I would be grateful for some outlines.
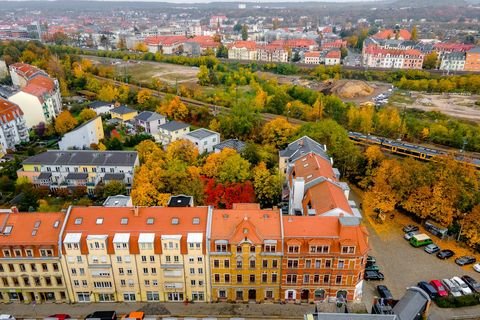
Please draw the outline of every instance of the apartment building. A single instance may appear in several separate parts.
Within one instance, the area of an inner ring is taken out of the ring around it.
[[[285,63],[289,61],[288,49],[280,44],[266,44],[268,45],[257,46],[257,56],[259,61],[272,62],[276,62]]]
[[[145,43],[147,46],[149,52],[153,53],[174,54],[180,50],[182,45],[186,42],[187,38],[182,35],[172,35],[168,36],[157,36],[149,37],[145,38]]]
[[[447,53],[443,54],[443,59],[442,57],[440,65],[439,69],[441,70],[450,71],[463,71],[465,66],[466,57],[466,53],[464,52],[449,52],[451,53]]]
[[[186,123],[181,122],[172,120],[165,123],[159,126],[159,133],[156,135],[154,135],[155,139],[163,144],[163,146],[166,146],[172,142],[184,138],[186,134],[190,133],[190,125]]]
[[[228,46],[228,59],[243,60],[257,60],[258,53],[257,52],[257,45],[255,41],[236,41],[229,45]]]
[[[104,139],[104,133],[102,120],[100,116],[98,116],[84,123],[78,127],[64,134],[62,138],[58,143],[60,150],[64,150],[75,149],[79,150],[86,149],[90,149],[92,144],[98,144],[100,140]]]
[[[201,128],[188,133],[183,137],[190,141],[197,147],[200,154],[207,152],[212,152],[215,145],[220,144],[220,134],[217,132],[202,128]]]
[[[150,111],[143,111],[135,117],[135,122],[136,126],[142,128],[144,132],[153,135],[158,134],[160,126],[161,125],[166,123],[166,117],[158,113]]]
[[[466,71],[473,71],[477,72],[480,71],[480,47],[474,47],[466,52],[466,57],[464,69]]]
[[[135,118],[138,114],[139,113],[135,110],[126,106],[122,105],[123,106],[120,106],[110,110],[110,112],[112,119],[117,119],[123,123],[124,123]]]
[[[421,51],[414,49],[401,50],[395,49],[386,49],[375,46],[369,46],[364,50],[363,57],[363,65],[367,67],[376,68],[408,69],[422,69],[423,63],[424,55]]]
[[[212,291],[212,301],[280,301],[280,284],[282,249],[282,222],[280,210],[261,210],[258,204],[234,204],[233,209],[229,210],[213,210],[210,224],[207,229],[207,241]]]
[[[320,58],[321,52],[319,51],[308,51],[310,52],[305,52],[304,57],[304,63],[307,64],[319,64],[320,62]]]
[[[131,188],[135,169],[139,164],[138,152],[124,151],[71,150],[62,151],[56,150],[49,150],[40,154],[28,158],[22,162],[22,168],[17,171],[18,177],[26,177],[32,183],[38,186],[43,186],[48,187],[52,190],[60,188],[86,187],[87,192],[93,192],[95,188],[98,184],[104,184],[114,180],[123,182],[128,190]]]
[[[147,208],[129,207],[71,207],[63,241],[63,262],[66,272],[65,277],[72,289],[70,299],[75,302],[92,302],[115,301],[124,302],[143,301],[182,302],[187,299],[191,301],[209,301],[209,282],[204,234],[209,211],[209,207],[181,208],[153,207]]]
[[[17,63],[10,66],[10,71],[14,85],[19,86],[19,91],[8,97],[8,100],[18,105],[23,112],[27,127],[32,128],[42,122],[47,124],[60,113],[62,109],[62,104],[59,85],[57,80],[49,77],[46,73],[39,69],[30,65],[22,63]]]
[[[29,137],[28,132],[22,110],[15,104],[11,102],[0,97],[0,154],[5,153],[9,149],[14,150],[15,146],[23,142],[29,142]]]
[[[38,213],[20,213],[14,208],[0,211],[0,218],[2,227],[0,241],[0,301],[5,303],[18,302],[22,303],[61,302],[69,302],[66,283],[64,281],[59,244],[63,222],[64,224],[65,214],[60,212]]]

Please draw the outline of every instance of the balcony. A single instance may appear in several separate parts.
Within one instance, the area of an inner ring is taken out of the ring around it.
[[[181,263],[162,263],[161,266],[161,268],[166,269],[183,269],[183,266],[185,266]]]

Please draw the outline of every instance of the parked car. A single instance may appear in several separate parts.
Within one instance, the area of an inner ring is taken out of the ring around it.
[[[441,259],[447,259],[453,256],[454,256],[455,253],[451,250],[447,249],[443,249],[445,250],[442,250],[437,253],[437,257]]]
[[[457,284],[453,283],[450,279],[442,279],[442,284],[443,282],[444,286],[449,292],[452,296],[457,297],[462,296],[462,293],[460,289]]]
[[[7,314],[0,314],[0,320],[15,320],[15,317],[11,315]]]
[[[384,280],[384,274],[378,271],[365,271],[364,278],[366,280]]]
[[[431,285],[437,290],[438,296],[443,297],[448,296],[448,292],[447,291],[443,285],[439,280],[431,280],[430,282],[430,286]]]
[[[456,285],[460,287],[461,292],[465,295],[472,294],[472,291],[468,286],[460,277],[456,276],[452,278],[451,277],[451,281],[455,283]]]
[[[432,285],[425,281],[420,281],[417,285],[417,286],[425,291],[432,299],[436,297],[437,297],[438,293],[436,289]]]
[[[380,297],[389,300],[393,300],[393,296],[390,291],[387,287],[388,286],[382,285],[378,285],[376,288],[378,293]]]
[[[115,320],[117,319],[116,312],[114,311],[97,311],[90,314],[85,317],[85,320],[89,319],[102,320]]]
[[[460,278],[471,288],[473,292],[480,293],[480,283],[476,281],[476,280],[471,277],[467,275],[465,275]]]
[[[140,312],[136,311],[138,312],[130,312],[130,313],[123,316],[122,316],[121,320],[143,320],[144,318],[144,312]]]
[[[407,233],[415,231],[419,231],[419,227],[415,225],[411,224],[407,224],[409,225],[404,226],[402,230],[403,230],[403,232]]]
[[[478,263],[474,265],[473,268],[475,271],[480,272],[480,263]]]
[[[368,264],[365,269],[365,271],[378,271],[380,270],[378,266],[379,265],[372,264]]]
[[[406,240],[410,240],[413,236],[419,234],[419,232],[417,231],[411,231],[413,232],[409,232],[404,235],[404,239]]]
[[[54,314],[49,316],[45,319],[57,320],[61,320],[70,319],[71,317],[70,315],[66,314]]]
[[[434,243],[427,245],[424,249],[424,251],[430,254],[436,253],[436,252],[440,251],[440,248],[435,244]]]
[[[476,262],[476,258],[472,256],[462,256],[458,258],[454,262],[461,266],[462,266],[475,263]]]
[[[375,257],[368,255],[370,256],[368,256],[366,261],[367,265],[371,264],[375,264],[376,262],[376,261]]]

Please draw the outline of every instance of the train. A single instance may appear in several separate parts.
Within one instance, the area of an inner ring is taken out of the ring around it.
[[[425,161],[435,161],[440,157],[449,155],[450,153],[444,150],[436,149],[406,142],[398,140],[394,140],[382,137],[355,132],[349,132],[348,134],[350,139],[357,144],[366,145],[378,145],[381,149],[391,153],[397,154],[414,158]],[[455,160],[473,166],[478,170],[480,170],[480,159],[468,155],[458,154],[458,153],[454,155]]]

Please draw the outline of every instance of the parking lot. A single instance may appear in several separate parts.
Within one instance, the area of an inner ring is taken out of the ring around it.
[[[451,278],[455,276],[469,275],[480,282],[480,273],[475,272],[471,265],[460,267],[454,263],[455,258],[465,253],[465,250],[452,248],[455,244],[450,241],[449,248],[454,250],[457,254],[453,257],[447,260],[440,260],[433,254],[431,255],[424,252],[423,247],[419,248],[412,247],[409,242],[403,239],[402,225],[408,218],[404,217],[398,221],[391,221],[385,222],[389,226],[383,225],[378,228],[372,225],[370,219],[365,219],[370,235],[371,255],[375,256],[378,265],[385,276],[385,281],[372,281],[366,282],[363,301],[367,304],[367,310],[371,310],[372,301],[376,293],[376,285],[383,284],[389,288],[395,299],[400,299],[403,295],[407,287],[415,285],[422,280],[428,281],[435,279]],[[430,315],[430,320],[437,320],[450,319],[454,316],[471,315],[477,315],[480,319],[480,305],[472,307],[467,307],[455,309],[440,309],[433,303]],[[425,232],[443,249],[442,244],[445,242],[440,242],[438,238]],[[424,232],[423,228],[419,231]]]

